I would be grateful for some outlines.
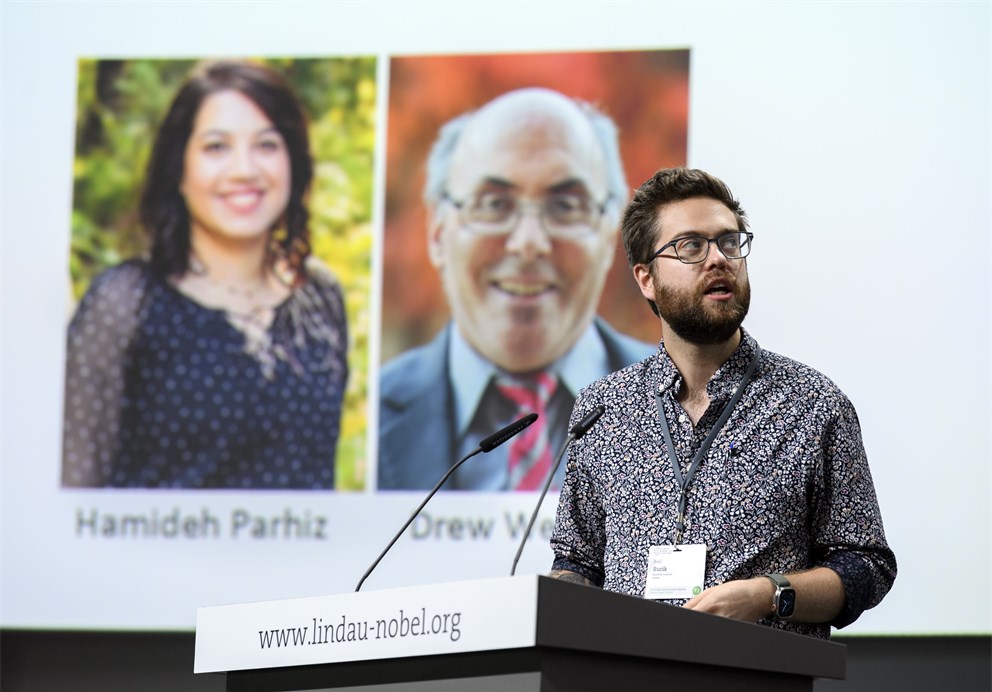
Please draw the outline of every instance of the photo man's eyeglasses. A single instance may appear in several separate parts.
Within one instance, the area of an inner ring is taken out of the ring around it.
[[[511,193],[502,191],[483,191],[465,200],[455,200],[446,191],[441,197],[458,210],[461,223],[468,231],[482,235],[498,235],[510,233],[517,227],[527,210],[538,215],[543,228],[549,235],[560,238],[572,238],[595,232],[612,197],[608,195],[602,204],[598,204],[587,196],[573,193],[553,193],[538,201],[524,200]]]

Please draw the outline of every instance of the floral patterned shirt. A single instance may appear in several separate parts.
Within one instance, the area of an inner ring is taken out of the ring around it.
[[[832,625],[841,628],[881,601],[896,576],[896,559],[887,544],[855,410],[845,395],[824,375],[791,359],[763,350],[743,329],[741,345],[707,383],[710,406],[695,426],[676,399],[683,379],[661,343],[657,355],[600,379],[580,392],[572,413],[572,425],[599,403],[607,409],[596,425],[572,446],[551,544],[555,554],[553,568],[573,571],[612,591],[643,597],[649,547],[673,542],[680,490],[665,447],[656,396],[660,395],[683,475],[745,372],[755,352],[760,352],[759,363],[741,398],[689,484],[683,543],[707,545],[705,587],[773,572],[793,572],[825,565],[839,574],[847,596],[843,612],[830,624],[806,624],[765,620],[761,623],[827,639]],[[685,600],[665,601],[680,606]]]

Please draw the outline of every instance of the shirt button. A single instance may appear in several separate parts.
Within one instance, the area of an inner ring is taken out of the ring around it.
[[[678,420],[681,423],[685,423],[687,419],[686,415],[682,414],[680,414]]]

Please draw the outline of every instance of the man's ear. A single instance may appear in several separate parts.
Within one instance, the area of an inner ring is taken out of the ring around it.
[[[431,206],[427,208],[427,247],[429,259],[435,268],[441,268],[444,263],[444,250],[443,241],[444,225],[440,208],[436,206]]]
[[[655,299],[654,288],[650,265],[638,263],[632,269],[635,279],[641,291],[643,297],[650,301]]]

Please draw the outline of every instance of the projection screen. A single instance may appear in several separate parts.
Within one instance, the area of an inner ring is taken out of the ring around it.
[[[628,185],[634,189],[658,167],[689,164],[725,179],[748,212],[756,240],[748,263],[754,299],[745,326],[764,347],[814,366],[840,385],[857,408],[889,541],[899,561],[899,575],[888,598],[843,633],[858,634],[989,633],[990,591],[982,586],[951,602],[945,595],[957,583],[986,585],[990,578],[990,127],[990,7],[980,3],[649,3],[620,1],[572,3],[179,3],[17,3],[4,6],[2,80],[2,627],[44,629],[191,630],[197,606],[348,592],[424,495],[418,490],[377,489],[379,373],[385,362],[431,339],[449,318],[443,292],[427,255],[423,159],[441,123],[510,89],[540,85],[595,104],[617,122]],[[67,327],[79,300],[99,272],[143,250],[134,204],[155,129],[182,78],[199,60],[237,57],[263,62],[288,75],[307,111],[316,160],[314,253],[334,271],[345,289],[350,339],[335,483],[319,490],[72,487],[64,483],[62,438]],[[363,590],[506,575],[536,493],[441,492],[368,580]],[[617,330],[656,345],[660,334],[618,251],[597,311]],[[550,568],[549,533],[557,499],[548,496],[517,573],[541,573]]]

